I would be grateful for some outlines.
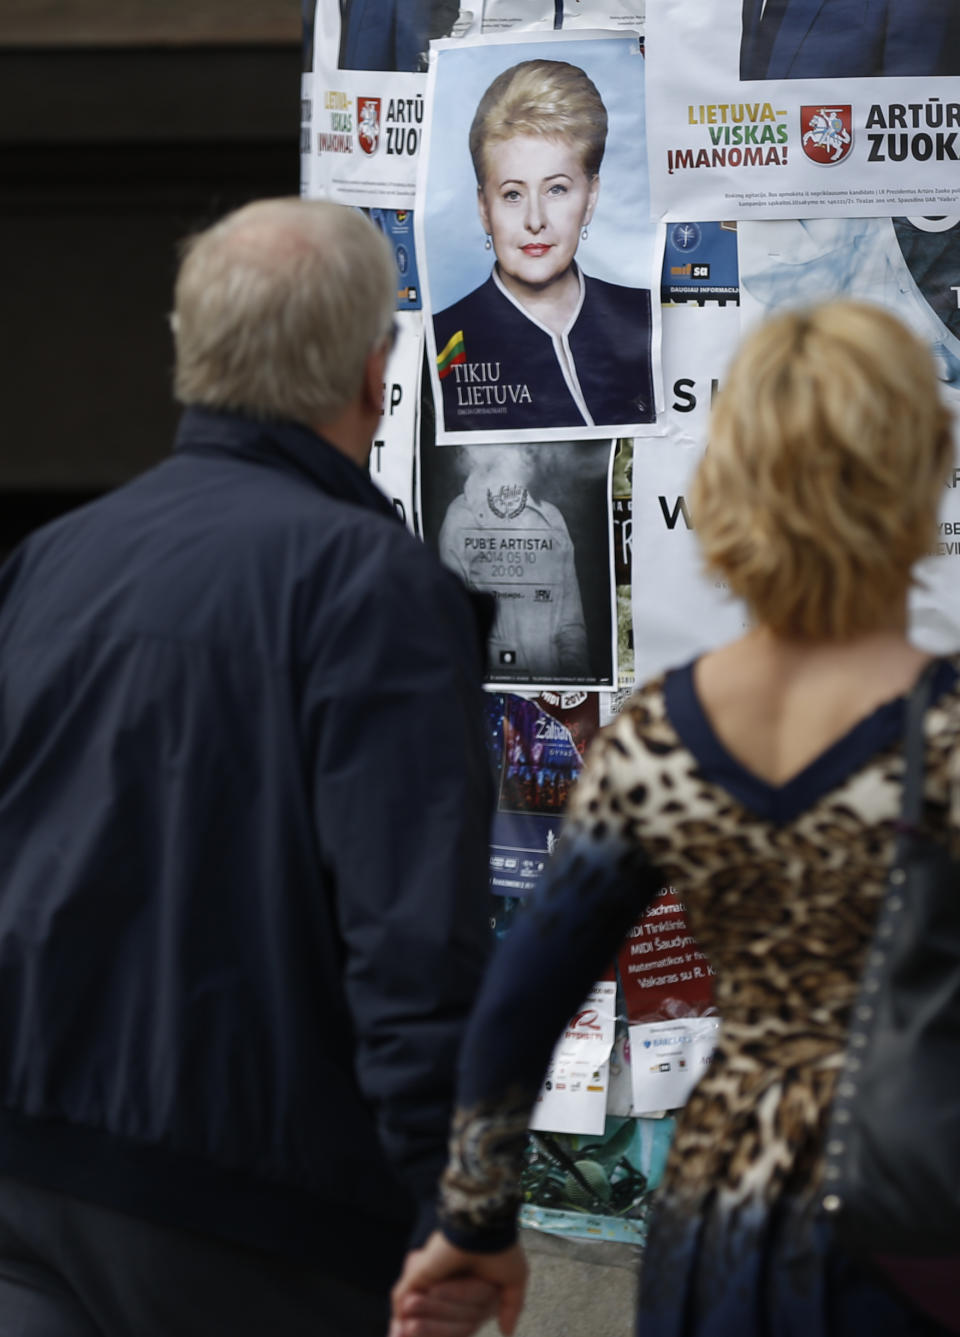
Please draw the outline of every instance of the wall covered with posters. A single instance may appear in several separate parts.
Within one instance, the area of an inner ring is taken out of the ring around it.
[[[348,0],[338,5],[304,0],[302,191],[366,209],[395,247],[399,330],[370,470],[410,527],[471,585],[494,593],[498,607],[489,647],[488,744],[499,795],[489,859],[499,935],[542,875],[588,743],[636,683],[740,633],[746,613],[700,565],[686,488],[707,441],[710,406],[741,332],[776,308],[844,293],[888,306],[931,344],[950,405],[960,407],[960,12],[954,0],[892,0],[883,31],[857,30],[836,0],[589,0]],[[650,1196],[662,1173],[674,1119],[710,1057],[719,1023],[712,1007],[711,968],[688,931],[680,889],[666,886],[559,1038],[532,1120],[524,1223],[553,1233],[642,1244]],[[938,653],[960,646],[960,467],[943,495],[939,542],[921,567],[911,606],[914,639]]]

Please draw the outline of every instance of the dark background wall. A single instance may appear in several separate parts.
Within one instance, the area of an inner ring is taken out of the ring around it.
[[[0,555],[36,524],[138,472],[167,452],[178,414],[170,391],[172,351],[167,321],[179,239],[248,199],[298,192],[300,0],[52,0],[2,0],[0,21]]]

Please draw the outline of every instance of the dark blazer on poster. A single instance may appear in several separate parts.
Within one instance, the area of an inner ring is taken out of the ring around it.
[[[617,285],[584,275],[582,305],[565,335],[567,372],[561,359],[564,341],[534,320],[505,292],[494,273],[484,284],[433,317],[438,358],[453,337],[462,331],[465,357],[464,371],[452,365],[441,379],[445,426],[448,431],[534,430],[652,422],[655,418],[651,348],[650,290]],[[470,367],[479,367],[475,380],[470,378]]]
[[[761,20],[762,0],[744,0],[740,74],[742,80],[960,75],[960,4],[955,0],[768,0]]]

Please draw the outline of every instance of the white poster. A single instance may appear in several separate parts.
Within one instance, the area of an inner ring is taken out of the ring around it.
[[[634,1115],[642,1115],[680,1108],[687,1100],[694,1086],[711,1061],[720,1029],[720,1020],[715,1017],[691,1017],[683,1019],[633,1025],[629,1026],[630,1052]]]
[[[747,615],[742,603],[732,598],[721,580],[704,572],[687,493],[693,473],[705,448],[711,403],[739,339],[740,323],[736,307],[676,307],[663,310],[663,352],[667,405],[665,413],[666,438],[634,442],[632,528],[632,585],[634,648],[637,682],[643,681],[710,648],[735,638],[747,628]]]
[[[311,139],[310,195],[352,205],[410,208],[414,202],[417,162],[424,122],[424,75],[396,72],[362,72],[316,68],[314,75],[313,112]]]
[[[940,512],[938,541],[931,557],[917,567],[918,583],[910,593],[911,634],[916,643],[935,653],[946,653],[960,648],[960,217],[948,216],[786,221],[740,225],[741,309],[745,329],[779,308],[843,296],[865,300],[888,308],[929,344],[940,373],[943,396],[954,411],[957,466],[946,490]]]
[[[314,82],[310,131],[309,195],[365,207],[408,209],[413,206],[418,158],[424,127],[424,95],[429,41],[479,30],[479,19],[473,10],[460,11],[448,0],[429,0],[422,4],[372,5],[361,0],[318,0],[315,8],[313,58]]]
[[[960,193],[960,4],[953,0],[650,0],[647,16],[649,154],[654,217],[672,220],[784,218],[958,212]]]
[[[421,315],[416,312],[398,312],[396,316],[396,341],[387,366],[383,402],[383,414],[376,430],[370,457],[370,476],[391,501],[400,516],[412,531],[414,512],[414,467],[419,418],[419,388],[423,341]]]
[[[561,31],[432,44],[428,83],[428,123],[421,159],[416,217],[418,265],[424,299],[429,362],[441,444],[564,440],[659,433],[659,291],[663,235],[649,220],[643,125],[643,60],[637,38],[606,33]]]
[[[484,34],[517,31],[588,28],[595,29],[605,28],[642,34],[646,0],[486,0],[483,4],[482,30]]]
[[[311,172],[312,150],[311,131],[312,117],[313,77],[312,71],[306,71],[301,74],[301,91],[300,160],[300,173],[299,194],[305,198],[311,196]]]
[[[530,1121],[530,1129],[567,1133],[601,1134],[604,1130],[609,1082],[609,1061],[614,1042],[616,983],[611,980],[596,983],[587,998],[570,1021],[555,1048]]]

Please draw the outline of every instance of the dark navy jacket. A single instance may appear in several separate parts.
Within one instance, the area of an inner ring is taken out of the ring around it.
[[[446,431],[537,430],[543,428],[571,428],[608,424],[614,436],[618,427],[655,421],[651,348],[650,290],[613,284],[583,275],[582,302],[563,336],[554,335],[519,306],[492,276],[482,285],[433,317],[438,360],[453,338],[462,333],[465,363],[451,366],[440,380]]]
[[[787,0],[780,19],[778,0],[768,0],[766,12],[761,22],[762,0],[744,0],[740,74],[742,80],[804,78],[829,78],[955,75],[960,73],[960,7],[955,0]]]
[[[363,470],[304,428],[194,410],[185,414],[173,456],[132,483],[29,537],[0,573],[0,1171],[148,1218],[311,1259],[374,1284],[394,1272],[419,1210],[426,1225],[448,1119],[455,1050],[486,957],[489,790],[482,735],[481,650],[474,611],[463,587],[401,524]]]

